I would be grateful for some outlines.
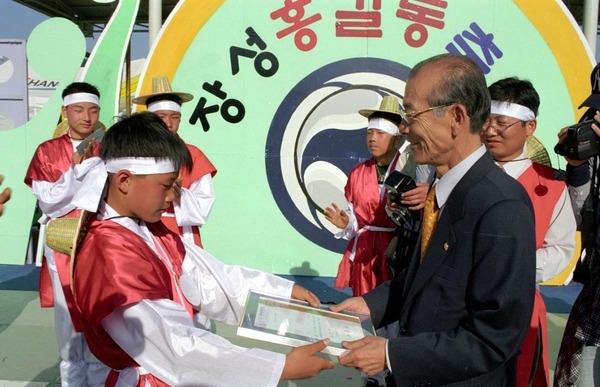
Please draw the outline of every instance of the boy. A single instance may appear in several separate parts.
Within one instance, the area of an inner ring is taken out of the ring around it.
[[[185,143],[193,159],[193,166],[190,171],[182,170],[180,180],[178,178],[176,190],[177,196],[171,207],[162,215],[162,222],[172,231],[202,247],[200,229],[206,222],[213,206],[215,198],[212,179],[217,172],[215,167],[201,150],[195,146]],[[145,105],[149,111],[158,115],[163,121],[171,132],[180,137],[178,132],[181,121],[181,108],[183,103],[191,101],[194,97],[188,93],[172,91],[171,85],[167,76],[155,76],[152,83],[152,93],[134,98],[132,103]]]
[[[306,300],[313,305],[319,304],[316,296],[307,290],[277,276],[241,267],[224,265],[200,248],[170,231],[160,222],[161,216],[175,199],[174,185],[181,167],[190,168],[192,163],[190,155],[183,142],[171,133],[154,113],[141,113],[130,117],[114,125],[104,138],[99,163],[83,180],[81,190],[96,193],[74,198],[83,208],[97,212],[81,245],[73,269],[73,286],[76,301],[85,322],[84,332],[93,353],[112,368],[106,382],[106,386],[123,385],[133,386],[200,385],[223,386],[239,385],[276,386],[280,379],[307,378],[334,366],[332,362],[313,355],[328,344],[328,339],[296,349],[285,355],[257,349],[248,349],[235,346],[224,339],[194,326],[192,316],[197,309],[210,318],[233,324],[240,319],[248,290],[252,288],[273,294]],[[94,186],[101,188],[105,181],[108,172],[107,189],[88,190]]]
[[[77,165],[91,154],[96,141],[91,141],[81,156],[76,151],[76,147],[95,130],[99,122],[99,102],[100,94],[96,86],[83,82],[74,82],[65,87],[62,93],[63,100],[62,115],[67,119],[68,131],[63,135],[44,142],[38,146],[32,158],[24,180],[25,184],[32,188],[33,194],[37,199],[44,216],[38,221],[43,224],[49,220],[61,217],[78,217],[80,212],[68,204],[77,187],[71,166]],[[60,366],[61,381],[63,386],[101,385],[106,376],[108,369],[90,354],[82,334],[78,332],[81,324],[74,303],[70,285],[68,256],[54,251],[45,245],[39,284],[40,302],[42,307],[54,307],[55,331],[59,352],[62,360]]]

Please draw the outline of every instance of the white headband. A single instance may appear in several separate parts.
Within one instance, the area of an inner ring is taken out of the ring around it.
[[[89,102],[94,104],[99,105],[99,98],[96,94],[88,93],[81,92],[79,93],[75,93],[65,96],[63,102],[63,106],[68,106],[75,103],[84,102]]]
[[[393,136],[397,136],[400,135],[399,129],[398,125],[384,118],[380,117],[369,118],[368,124],[368,128],[381,130]]]
[[[516,118],[522,121],[529,121],[535,119],[535,115],[533,111],[526,107],[519,104],[492,100],[491,103],[491,113]]]
[[[121,158],[111,159],[104,162],[100,157],[92,157],[85,160],[74,169],[76,180],[81,182],[76,191],[71,202],[66,208],[69,210],[76,208],[81,208],[95,213],[102,198],[106,183],[108,173],[116,173],[122,170],[127,170],[134,174],[142,175],[168,173],[176,171],[175,165],[169,160],[163,159],[156,161],[153,157],[145,158]]]
[[[154,112],[162,110],[168,110],[178,112],[182,111],[181,110],[181,105],[173,101],[169,100],[163,100],[159,101],[153,102],[147,106],[147,110],[151,112]]]
[[[133,174],[142,175],[154,174],[169,173],[177,171],[174,164],[169,159],[160,159],[157,161],[151,157],[137,158],[131,157],[129,158],[119,158],[106,160],[106,171],[110,173],[116,173],[122,170],[127,170]]]

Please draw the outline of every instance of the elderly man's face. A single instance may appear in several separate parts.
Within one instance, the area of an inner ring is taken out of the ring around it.
[[[453,105],[444,106],[429,110],[430,106],[426,97],[435,91],[439,76],[435,75],[436,71],[430,69],[435,66],[428,65],[424,67],[416,74],[409,78],[406,85],[403,106],[407,114],[407,119],[402,122],[401,129],[406,135],[417,163],[422,164],[428,164],[436,166],[448,164],[448,154],[453,148],[451,122],[447,109]]]

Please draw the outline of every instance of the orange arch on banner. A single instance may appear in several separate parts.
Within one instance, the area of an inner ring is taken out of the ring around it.
[[[539,2],[528,0],[513,0],[540,33],[556,59],[564,78],[568,80],[567,85],[574,112],[578,111],[578,106],[589,96],[591,88],[589,77],[594,66],[592,57],[589,62],[576,61],[572,58],[590,57],[590,52],[586,50],[584,45],[577,45],[573,46],[572,42],[581,39],[575,29],[564,29],[554,28],[555,23],[548,23],[547,20],[568,19],[564,9],[558,4],[558,0],[553,2],[549,1],[544,3],[544,10],[540,12]],[[586,109],[582,109],[580,113],[575,115],[580,116]]]
[[[171,15],[158,38],[152,54],[148,60],[139,91],[139,95],[150,94],[152,87],[152,77],[156,75],[166,75],[171,81],[185,53],[198,33],[204,25],[219,7],[223,4],[225,0],[205,0],[201,1],[193,0],[182,0]],[[178,28],[169,28],[171,25],[180,27]]]

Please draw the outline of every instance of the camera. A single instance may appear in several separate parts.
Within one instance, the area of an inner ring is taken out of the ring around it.
[[[589,158],[600,154],[600,139],[590,126],[596,121],[592,120],[586,120],[580,123],[568,127],[566,137],[554,147],[555,153],[570,158],[580,160],[585,160]]]
[[[419,219],[418,212],[410,210],[401,204],[401,193],[417,188],[416,184],[412,178],[399,171],[392,171],[386,179],[384,183],[385,188],[389,191],[390,197],[390,201],[397,205],[393,211],[386,207],[386,211],[388,215],[397,226],[405,227],[408,224],[411,224],[413,219]]]

